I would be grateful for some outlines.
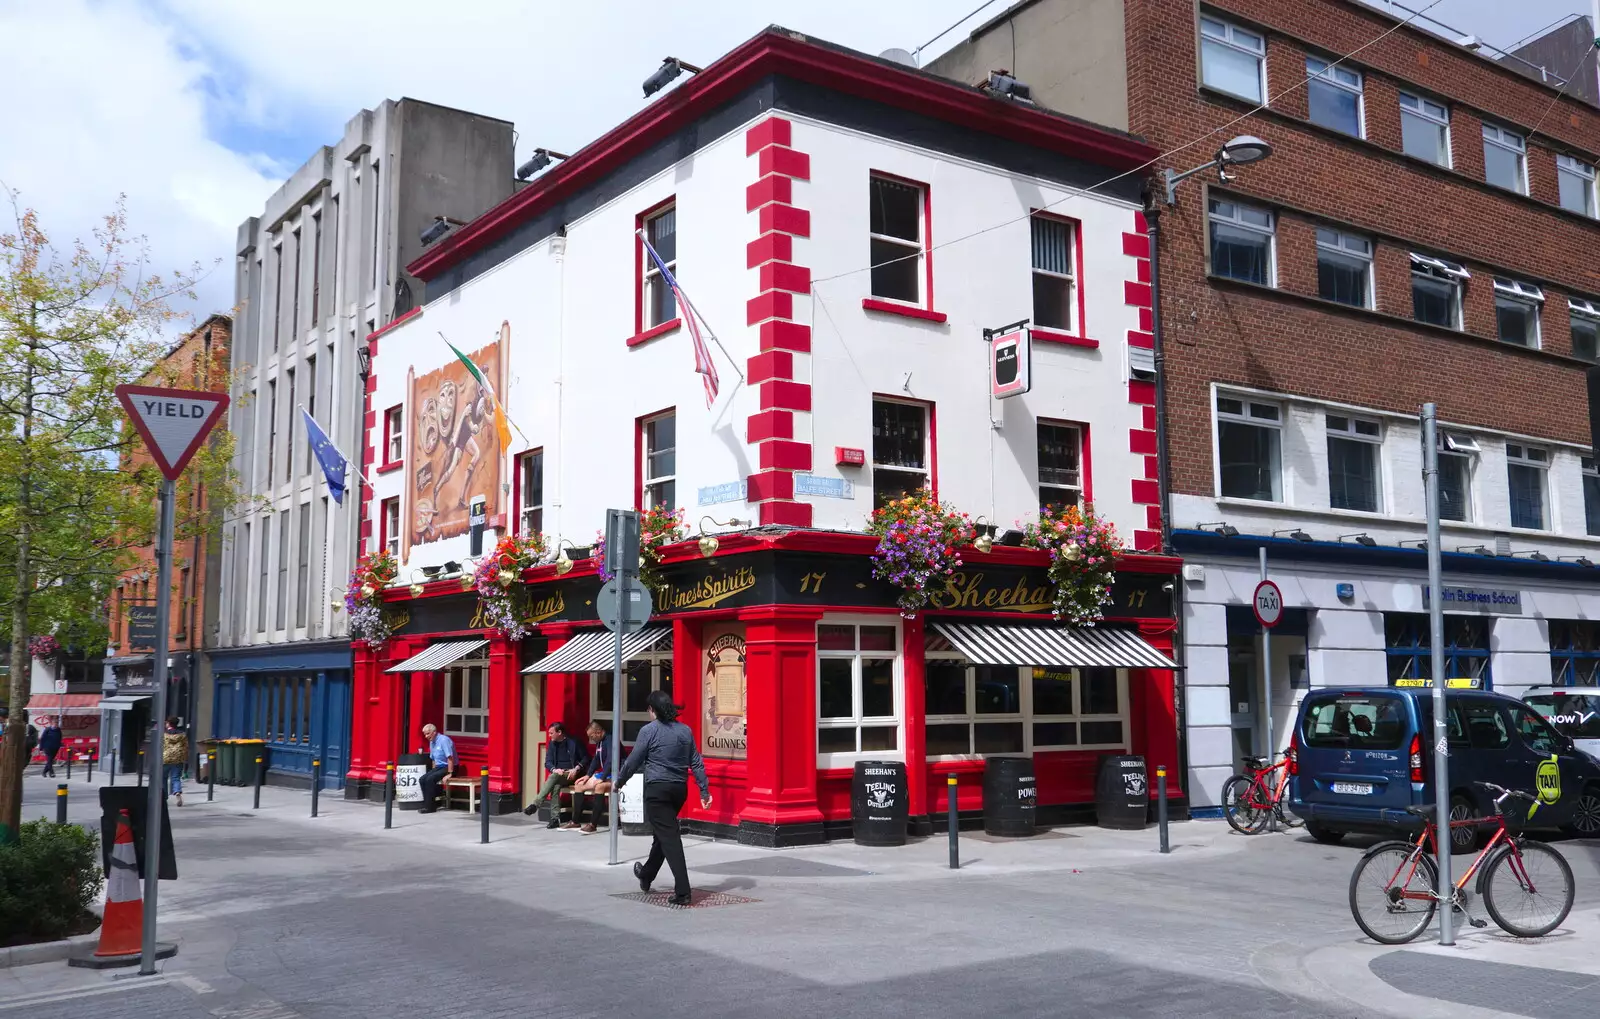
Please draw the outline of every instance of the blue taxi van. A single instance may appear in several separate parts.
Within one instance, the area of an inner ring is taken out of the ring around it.
[[[1305,821],[1308,833],[1320,842],[1337,842],[1349,832],[1392,834],[1415,829],[1415,820],[1405,808],[1433,802],[1433,692],[1425,688],[1326,688],[1307,692],[1300,707],[1291,744],[1290,810]],[[1580,795],[1600,796],[1600,762],[1575,748],[1572,740],[1556,731],[1540,712],[1514,698],[1479,690],[1451,690],[1446,692],[1450,816],[1456,820],[1493,813],[1493,802],[1474,782],[1487,781],[1510,788],[1538,792],[1543,802],[1531,825],[1571,829]],[[1455,852],[1470,850],[1480,835],[1466,827],[1451,832]]]

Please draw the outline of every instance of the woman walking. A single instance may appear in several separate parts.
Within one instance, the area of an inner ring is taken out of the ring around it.
[[[182,790],[182,775],[188,756],[188,739],[185,733],[181,730],[178,717],[172,716],[167,719],[165,731],[163,735],[162,756],[167,794],[175,796],[177,807],[183,807]]]
[[[653,842],[647,861],[634,864],[633,871],[643,891],[647,892],[665,860],[673,875],[675,893],[669,901],[674,905],[689,905],[690,889],[677,817],[687,798],[687,774],[692,771],[701,792],[701,807],[708,808],[712,801],[702,760],[691,728],[677,720],[678,708],[665,691],[652,691],[647,701],[652,720],[643,727],[617,778],[616,788],[622,790],[632,775],[644,770],[644,814],[653,831]]]

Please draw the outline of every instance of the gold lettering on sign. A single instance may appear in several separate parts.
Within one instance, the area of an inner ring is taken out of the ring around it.
[[[395,609],[392,617],[393,623],[392,629],[395,631],[403,630],[410,623],[411,615],[409,609]]]
[[[660,609],[665,611],[713,607],[731,597],[756,587],[757,579],[754,569],[742,567],[734,571],[706,577],[687,587],[670,584],[663,585],[660,594]]]
[[[822,583],[826,576],[826,572],[820,573],[813,572],[802,575],[800,593],[820,594]]]
[[[1050,610],[1053,605],[1053,592],[1049,585],[1033,585],[1020,576],[1011,586],[986,585],[984,573],[956,574],[947,579],[944,588],[933,590],[930,602],[934,608],[945,610],[991,610],[1015,612],[1037,612]]]
[[[524,613],[522,621],[530,625],[539,623],[561,615],[566,609],[563,592],[557,591],[545,597],[532,602]],[[479,629],[486,628],[490,625],[484,614],[483,603],[480,601],[475,609],[468,629]]]

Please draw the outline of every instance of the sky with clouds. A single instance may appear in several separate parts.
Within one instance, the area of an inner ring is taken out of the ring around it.
[[[640,83],[668,55],[706,64],[773,22],[867,52],[916,47],[971,13],[969,19],[926,51],[930,57],[1006,6],[1002,0],[975,14],[978,0],[685,0],[669,5],[643,0],[590,0],[584,3],[471,0],[441,6],[434,0],[272,0],[0,0],[0,38],[9,41],[0,68],[0,93],[11,97],[0,153],[0,183],[21,192],[21,203],[39,210],[47,227],[62,243],[85,233],[125,193],[132,228],[148,236],[157,271],[201,263],[212,268],[194,313],[228,310],[232,302],[232,246],[236,229],[318,145],[337,139],[351,115],[388,97],[412,96],[514,121],[519,134],[518,159],[540,146],[572,152],[640,108]],[[1441,0],[1429,14],[1495,44],[1510,44],[1593,0]],[[1432,0],[1407,0],[1408,6],[1424,8]]]

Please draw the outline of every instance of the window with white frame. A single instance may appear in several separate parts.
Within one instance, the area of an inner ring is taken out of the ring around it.
[[[1073,327],[1074,277],[1072,224],[1036,212],[1030,219],[1033,301],[1033,323],[1041,328],[1069,330]]]
[[[1518,443],[1506,443],[1506,451],[1511,523],[1514,527],[1543,530],[1548,528],[1546,486],[1550,455],[1547,450]]]
[[[1581,457],[1582,482],[1586,528],[1586,533],[1591,536],[1600,535],[1600,472],[1597,468],[1596,459],[1592,457]]]
[[[400,548],[400,500],[397,496],[382,501],[380,524],[380,546],[392,554],[398,556]]]
[[[1378,512],[1380,499],[1380,454],[1383,427],[1377,422],[1343,415],[1327,414],[1326,419],[1330,508],[1371,512]]]
[[[446,689],[444,730],[447,735],[488,736],[488,662],[484,659],[470,659],[456,663],[445,670]]]
[[[1308,80],[1307,87],[1310,122],[1359,138],[1364,137],[1363,120],[1363,81],[1361,73],[1342,65],[1334,65],[1320,58],[1308,57],[1306,63]]]
[[[1328,228],[1317,228],[1316,233],[1319,293],[1323,299],[1357,307],[1372,307],[1373,243],[1369,238]]]
[[[404,415],[402,406],[396,406],[386,410],[384,419],[386,464],[398,463],[403,459],[404,445]]]
[[[925,250],[925,188],[914,183],[874,174],[869,177],[869,220],[870,284],[873,297],[917,305],[922,305]]]
[[[1590,300],[1579,298],[1569,298],[1571,345],[1573,356],[1593,361],[1600,360],[1600,306]]]
[[[1446,106],[1402,91],[1399,98],[1402,133],[1402,150],[1409,155],[1445,167],[1452,166],[1449,127],[1449,111]]]
[[[665,324],[678,317],[675,295],[653,259],[645,252],[642,256],[642,286],[643,328],[648,329]],[[679,274],[676,252],[675,204],[648,215],[644,221],[645,236],[675,280]]]
[[[643,455],[641,487],[644,509],[659,507],[676,508],[675,495],[675,412],[669,412],[644,420],[641,424],[643,435]]]
[[[1079,425],[1042,420],[1037,421],[1037,448],[1039,483],[1039,506],[1044,507],[1061,507],[1082,505],[1082,431]]]
[[[519,502],[518,532],[521,536],[530,537],[542,534],[543,487],[543,450],[537,450],[519,456],[517,462]]]
[[[979,755],[1028,754],[1044,750],[1122,749],[1127,745],[1126,671],[1109,668],[1055,668],[971,665],[964,656],[930,647],[925,662],[926,754],[931,758],[958,758]]]
[[[899,628],[893,623],[859,623],[828,620],[817,625],[818,710],[818,754],[824,756],[876,752],[898,752],[901,748],[899,733],[901,714],[897,677],[899,670]]]
[[[1200,38],[1202,81],[1205,85],[1257,103],[1262,102],[1265,92],[1265,37],[1261,34],[1203,14],[1200,19]]]
[[[1545,296],[1538,286],[1496,277],[1494,287],[1498,334],[1500,341],[1537,349],[1540,345],[1539,313]]]
[[[1275,404],[1220,394],[1216,398],[1218,444],[1218,469],[1220,494],[1224,497],[1282,502],[1281,461],[1282,408]]]
[[[1556,159],[1558,175],[1559,203],[1565,209],[1590,217],[1596,217],[1596,176],[1594,166],[1567,155],[1558,155]]]
[[[931,450],[928,406],[924,404],[877,398],[873,403],[872,485],[875,508],[931,486]]]
[[[653,652],[628,660],[624,666],[622,739],[626,743],[634,742],[643,726],[650,720],[647,699],[651,692],[660,690],[673,695],[673,654],[669,643],[666,647],[658,646]],[[591,716],[604,722],[608,732],[612,731],[614,715],[614,671],[606,670],[591,673]],[[575,731],[573,724],[568,723],[569,732]]]
[[[1516,192],[1527,194],[1525,150],[1525,138],[1517,132],[1486,123],[1482,127],[1484,146],[1485,178],[1488,183]]]
[[[1413,316],[1416,321],[1458,330],[1462,328],[1462,290],[1471,274],[1460,264],[1439,258],[1414,252],[1410,254],[1413,301]]]
[[[1272,285],[1273,274],[1274,218],[1272,212],[1213,197],[1209,202],[1210,248],[1211,270],[1215,275],[1267,286]]]
[[[1472,520],[1472,479],[1481,448],[1473,437],[1460,433],[1441,432],[1438,453],[1440,513],[1442,519],[1466,522]]]

